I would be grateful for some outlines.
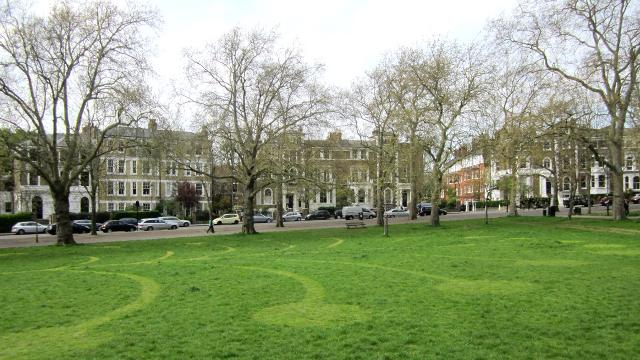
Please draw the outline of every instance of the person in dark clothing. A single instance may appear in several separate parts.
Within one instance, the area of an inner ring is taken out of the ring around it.
[[[209,221],[209,225],[207,231],[207,233],[212,232],[210,233],[215,233],[213,219],[210,219]]]

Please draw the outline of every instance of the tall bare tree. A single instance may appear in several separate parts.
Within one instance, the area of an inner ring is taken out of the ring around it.
[[[480,53],[473,47],[465,48],[454,42],[443,40],[435,40],[430,44],[420,57],[411,67],[412,73],[420,87],[424,89],[427,95],[428,109],[426,131],[423,135],[427,162],[431,168],[433,184],[431,222],[432,226],[440,226],[439,207],[444,175],[449,168],[454,164],[454,152],[465,140],[470,139],[471,133],[466,130],[473,128],[474,116],[474,105],[479,98],[486,73]]]
[[[252,217],[255,204],[255,197],[260,188],[258,179],[269,173],[269,157],[265,150],[281,134],[320,117],[326,110],[328,96],[316,79],[322,67],[315,65],[307,65],[298,51],[294,49],[279,50],[276,46],[278,37],[273,33],[256,31],[244,32],[237,28],[223,36],[217,43],[208,45],[201,50],[187,52],[187,76],[191,86],[197,94],[192,98],[215,119],[211,125],[229,153],[228,157],[239,168],[234,177],[236,181],[244,186],[244,204],[243,233],[256,233]]]
[[[511,18],[505,18],[495,22],[497,37],[533,55],[542,67],[565,81],[575,84],[585,91],[599,98],[601,107],[609,116],[607,138],[609,154],[606,158],[592,148],[596,156],[600,158],[611,172],[614,198],[614,219],[625,219],[623,179],[625,127],[638,82],[638,73],[640,65],[640,4],[629,0],[611,0],[537,1],[531,0],[521,4]]]
[[[0,121],[11,129],[22,130],[28,139],[12,147],[17,159],[24,162],[47,182],[53,199],[58,227],[57,244],[74,244],[69,214],[69,188],[91,161],[100,155],[104,140],[110,129],[127,122],[128,117],[124,117],[131,103],[137,102],[143,92],[144,76],[149,68],[145,58],[149,42],[142,36],[146,27],[155,25],[157,16],[154,12],[137,8],[122,9],[106,1],[77,3],[62,2],[52,8],[45,18],[28,13],[23,3],[4,2],[0,7],[0,101],[3,105],[0,115]],[[88,106],[99,100],[111,108],[115,116],[99,124],[89,124],[86,118]],[[79,156],[83,128],[86,124],[102,128],[91,150]]]

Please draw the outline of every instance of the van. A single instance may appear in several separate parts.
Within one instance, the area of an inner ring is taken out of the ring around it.
[[[347,220],[349,220],[357,218],[362,218],[363,214],[363,211],[361,206],[346,206],[342,208],[342,216]]]

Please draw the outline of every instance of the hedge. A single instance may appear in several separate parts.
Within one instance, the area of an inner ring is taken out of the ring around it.
[[[4,214],[0,215],[0,233],[7,233],[11,231],[11,227],[18,222],[27,221],[32,221],[32,213],[28,212],[21,212],[23,213],[9,214]]]
[[[119,211],[111,213],[111,219],[116,220],[124,218],[135,218],[139,219],[148,218],[154,218],[162,216],[160,212],[156,211],[138,211],[140,212],[132,211]]]

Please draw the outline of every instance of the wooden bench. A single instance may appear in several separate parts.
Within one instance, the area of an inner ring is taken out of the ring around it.
[[[362,221],[348,221],[344,224],[346,224],[347,229],[356,228],[365,228],[366,226],[366,224]]]

